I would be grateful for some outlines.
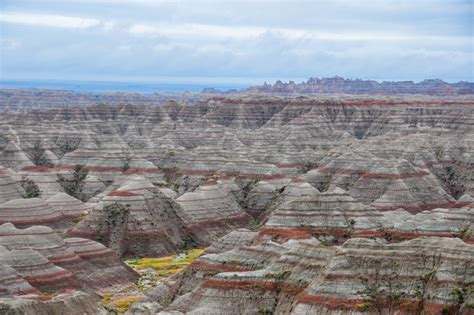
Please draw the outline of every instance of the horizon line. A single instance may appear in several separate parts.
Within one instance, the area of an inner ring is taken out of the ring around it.
[[[330,76],[320,76],[298,77],[287,76],[279,77],[258,77],[226,76],[167,76],[145,77],[120,77],[116,79],[104,77],[95,79],[89,78],[46,78],[24,77],[14,77],[10,78],[0,77],[0,83],[58,83],[62,82],[77,83],[98,83],[133,84],[143,84],[147,85],[160,84],[178,84],[201,85],[205,84],[238,85],[253,85],[274,84],[279,81],[285,84],[289,84],[292,80],[296,84],[305,83],[311,79],[328,79],[341,78],[345,80],[358,81],[356,80],[367,81],[373,81],[378,83],[389,82],[407,82],[420,83],[427,80],[439,80],[449,84],[465,82],[470,83],[474,83],[474,81],[460,79],[454,80],[449,80],[441,78],[425,78],[420,80],[410,79],[377,79],[358,77],[345,77],[337,74]]]

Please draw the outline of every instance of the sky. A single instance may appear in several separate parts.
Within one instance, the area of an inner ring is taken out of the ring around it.
[[[261,83],[278,79],[300,81],[312,77],[328,77],[337,75],[349,78],[420,81],[426,78],[437,78],[452,82],[462,80],[474,81],[473,0],[336,0],[326,1],[284,0],[229,1],[93,0],[0,0],[0,80],[24,79],[165,82],[209,81]]]

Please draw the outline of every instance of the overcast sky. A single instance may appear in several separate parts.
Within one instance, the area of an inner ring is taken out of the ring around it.
[[[226,1],[78,0],[59,1],[49,0],[0,0],[0,67],[2,79],[42,79],[143,81],[170,80],[211,80],[254,82],[279,78],[283,80],[339,75],[344,77],[383,80],[421,80],[425,78],[440,78],[449,81],[467,80],[474,81],[473,66],[474,41],[473,36],[473,1],[447,0],[390,0],[272,1]]]

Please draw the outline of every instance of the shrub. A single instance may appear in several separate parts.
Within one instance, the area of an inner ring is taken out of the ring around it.
[[[471,227],[470,223],[465,223],[464,225],[459,228],[456,234],[456,236],[464,240],[465,239],[469,238],[471,235],[472,234]]]
[[[66,154],[75,150],[78,148],[81,140],[76,138],[72,139],[66,139],[62,142],[58,143],[55,144],[58,146],[60,154],[63,156]]]
[[[85,179],[88,174],[88,170],[84,166],[80,165],[76,165],[68,176],[58,175],[59,178],[58,181],[63,188],[66,193],[78,199],[82,200],[83,196],[82,192]]]
[[[47,158],[45,154],[45,150],[41,147],[40,141],[36,141],[33,146],[33,148],[30,155],[31,161],[37,166],[43,166],[52,167],[53,165]]]
[[[22,186],[25,191],[25,192],[23,195],[24,198],[33,198],[40,197],[41,193],[38,186],[31,180],[26,178],[23,178],[21,184]]]

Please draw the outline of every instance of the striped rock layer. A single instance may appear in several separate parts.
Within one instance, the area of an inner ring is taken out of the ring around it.
[[[76,225],[67,235],[83,237],[96,240],[113,249],[118,255],[131,257],[138,256],[158,256],[172,253],[185,246],[193,244],[193,238],[186,228],[184,222],[179,214],[180,207],[174,200],[168,197],[147,180],[124,182],[120,188],[112,191],[105,195],[98,204],[85,219]]]
[[[79,218],[90,210],[91,206],[80,201],[75,198],[64,193],[58,193],[46,200],[38,198],[18,199],[14,199],[0,204],[0,224],[7,223],[12,223],[17,226],[24,228],[40,224],[52,227],[58,232],[62,232],[74,225],[74,221]]]
[[[15,199],[23,197],[24,191],[21,185],[21,178],[18,178],[15,173],[8,169],[0,167],[0,203],[2,203]]]
[[[393,314],[417,314],[422,310],[435,314],[443,312],[471,314],[473,297],[468,294],[464,295],[465,300],[460,302],[451,293],[468,289],[474,279],[472,266],[474,257],[474,246],[455,238],[421,237],[398,243],[388,243],[380,239],[352,238],[340,246],[325,246],[315,238],[295,240],[289,240],[283,243],[254,239],[254,245],[236,245],[233,249],[217,253],[206,254],[193,263],[183,274],[176,276],[174,280],[165,282],[149,292],[144,300],[131,309],[130,314],[139,314],[140,305],[154,303],[159,305],[156,310],[160,314],[176,313],[181,314],[229,314],[233,312],[244,314],[272,313],[277,314]]]
[[[177,193],[181,194],[200,185],[191,178],[201,181],[217,173],[259,181],[268,181],[293,178],[312,170],[304,179],[320,191],[335,187],[343,188],[358,200],[382,210],[394,210],[400,208],[413,212],[443,207],[458,207],[472,201],[474,190],[472,178],[473,118],[473,102],[465,97],[434,98],[428,97],[354,98],[242,96],[238,97],[215,97],[191,106],[174,102],[157,107],[127,104],[119,106],[92,106],[80,108],[56,108],[23,112],[7,111],[0,120],[0,131],[7,140],[0,148],[2,152],[1,165],[26,172],[33,167],[30,160],[37,142],[45,152],[52,152],[57,158],[51,171],[43,174],[25,173],[47,194],[54,194],[54,186],[49,173],[61,173],[77,164],[83,165],[90,171],[83,190],[88,198],[104,190],[103,185],[125,174],[141,174],[149,178],[176,179],[170,186],[180,182]],[[254,199],[251,203],[255,215],[267,204]],[[29,124],[36,128],[25,128]]]
[[[143,302],[159,311],[196,314],[299,314],[419,313],[421,307],[427,312],[469,313],[470,297],[452,301],[452,292],[468,292],[467,284],[472,280],[472,211],[474,196],[473,156],[474,150],[474,103],[471,98],[461,96],[339,97],[277,97],[257,95],[219,96],[192,103],[165,102],[159,106],[126,104],[113,106],[98,105],[3,112],[0,118],[0,182],[8,193],[1,192],[0,219],[25,227],[39,223],[50,226],[69,220],[68,211],[80,213],[80,204],[62,195],[55,179],[69,176],[76,165],[82,165],[88,173],[83,182],[81,199],[96,203],[94,209],[68,233],[69,239],[47,236],[47,246],[37,246],[35,239],[11,232],[11,226],[3,226],[14,237],[1,241],[0,256],[0,291],[7,296],[21,292],[57,288],[92,286],[93,278],[105,283],[123,282],[120,263],[115,265],[111,250],[92,240],[99,240],[121,256],[165,255],[187,245],[208,245],[220,237],[207,252],[182,273],[157,285]],[[20,199],[24,192],[19,187],[23,176],[32,181],[43,191],[42,199]],[[54,166],[33,165],[36,143]],[[255,221],[260,225],[258,231],[241,230]]]
[[[240,189],[229,180],[210,180],[191,192],[187,192],[175,200],[180,206],[178,213],[187,226],[202,244],[208,244],[236,228],[249,224],[252,220],[250,216],[243,210],[237,201],[234,192]]]
[[[32,293],[62,290],[67,289],[77,289],[90,290],[94,288],[105,288],[113,285],[130,283],[136,278],[136,274],[119,260],[111,250],[100,244],[91,240],[75,238],[71,239],[63,239],[50,228],[43,226],[35,226],[25,229],[17,229],[12,223],[7,223],[0,226],[0,264],[7,267],[1,271],[5,280],[2,284],[6,291],[2,291],[5,296],[23,295]],[[7,281],[8,276],[16,281]]]
[[[263,234],[282,239],[302,239],[312,237],[328,236],[340,241],[352,237],[383,237],[390,241],[415,238],[421,236],[460,237],[467,242],[473,243],[472,226],[474,226],[474,208],[469,207],[446,209],[441,208],[429,210],[414,214],[402,209],[391,211],[380,211],[375,208],[358,202],[345,191],[339,188],[333,190],[300,197],[283,204],[271,213],[266,223],[260,230]]]
[[[342,310],[349,314],[358,314],[367,310],[387,312],[397,311],[408,314],[415,313],[421,309],[426,313],[438,313],[444,310],[468,314],[473,311],[472,306],[467,305],[473,301],[472,295],[466,294],[467,304],[458,305],[452,294],[457,290],[462,290],[474,277],[472,266],[473,262],[473,245],[469,245],[458,239],[423,237],[396,244],[382,244],[376,241],[364,239],[353,239],[346,242],[327,268],[320,275],[318,281],[309,286],[298,298],[292,314],[304,314],[324,312],[336,313]],[[389,295],[382,293],[392,291]]]

